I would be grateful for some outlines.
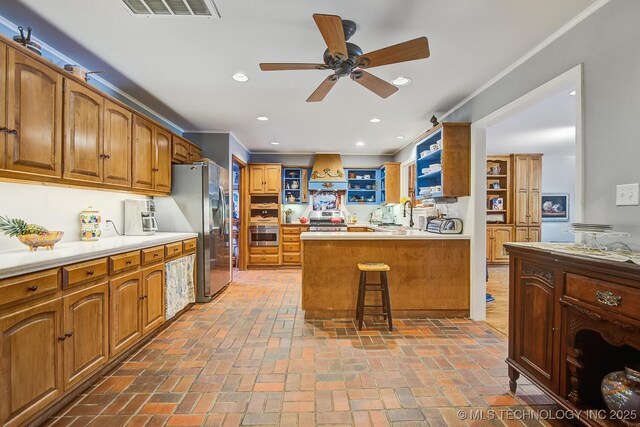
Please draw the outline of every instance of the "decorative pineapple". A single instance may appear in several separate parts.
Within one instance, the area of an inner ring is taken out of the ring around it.
[[[11,237],[16,237],[24,244],[28,246],[30,250],[37,250],[37,248],[43,246],[49,249],[53,249],[54,244],[58,242],[62,237],[64,233],[60,231],[49,232],[46,228],[40,225],[27,223],[25,220],[18,218],[0,217],[0,231]]]

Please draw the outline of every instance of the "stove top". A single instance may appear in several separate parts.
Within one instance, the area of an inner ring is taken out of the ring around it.
[[[310,224],[310,231],[325,231],[329,232],[342,231],[346,231],[347,227],[340,211],[312,211],[309,216]],[[337,218],[341,222],[335,222]]]

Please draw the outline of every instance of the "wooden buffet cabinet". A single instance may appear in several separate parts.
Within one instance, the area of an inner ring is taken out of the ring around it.
[[[0,280],[0,393],[0,426],[16,426],[32,423],[68,395],[79,393],[83,385],[89,384],[95,376],[113,364],[165,323],[164,276],[167,247],[180,245],[172,259],[195,252],[196,238],[137,250],[13,277]]]
[[[600,382],[607,373],[624,369],[625,365],[638,362],[640,356],[640,266],[629,262],[608,261],[553,251],[551,244],[537,248],[521,244],[507,244],[510,257],[509,320],[509,336],[508,363],[511,391],[515,392],[520,373],[538,386],[564,408],[571,410],[606,409],[600,393]],[[582,423],[589,425],[610,425],[607,421],[583,418]]]
[[[0,36],[0,179],[43,182],[54,184],[129,191],[152,195],[170,194],[171,188],[171,163],[186,163],[202,158],[202,149],[137,113],[124,104],[99,91],[89,84],[5,37]]]

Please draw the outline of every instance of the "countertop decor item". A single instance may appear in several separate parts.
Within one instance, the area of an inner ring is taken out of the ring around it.
[[[640,364],[633,367],[625,367],[624,371],[611,372],[604,377],[601,384],[601,392],[605,403],[610,410],[614,412],[629,413],[632,417],[625,420],[621,420],[626,426],[640,426]]]
[[[291,223],[292,221],[291,215],[293,212],[293,210],[292,209],[288,209],[284,212],[285,214],[285,222],[287,223]]]
[[[80,221],[81,225],[80,240],[85,241],[91,241],[98,240],[101,234],[100,224],[101,222],[101,217],[98,210],[94,209],[91,205],[87,209],[83,210],[80,214]]]
[[[53,249],[53,247],[62,237],[64,233],[61,231],[55,231],[51,232],[41,225],[33,224],[29,224],[21,218],[9,218],[8,216],[0,217],[0,231],[11,237],[17,237],[20,242],[28,246],[30,251],[33,251],[40,247],[45,247],[48,249]]]
[[[299,222],[303,224],[307,223],[308,219],[305,217],[300,217],[299,220]]]

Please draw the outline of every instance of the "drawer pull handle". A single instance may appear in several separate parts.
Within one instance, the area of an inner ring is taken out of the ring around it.
[[[63,336],[59,336],[58,339],[59,341],[63,341],[67,338],[66,335],[61,335]]]
[[[36,285],[32,285],[28,287],[27,286],[27,291],[33,292],[37,290],[38,288],[38,286]]]
[[[614,295],[611,291],[596,291],[596,297],[597,301],[603,304],[610,306],[619,306],[622,298],[623,297]]]
[[[126,265],[131,265],[133,261],[131,260],[126,260]]]
[[[87,270],[86,274],[90,276],[91,276],[95,273],[94,270]]]
[[[160,255],[157,253],[156,253],[152,256],[155,258],[156,258]]]
[[[66,333],[65,332],[65,337],[71,337],[73,336],[73,332],[71,331]]]

